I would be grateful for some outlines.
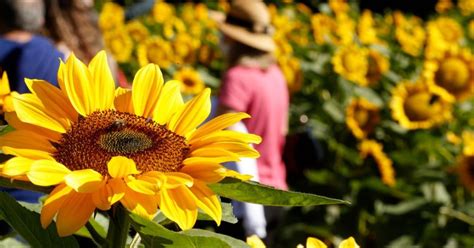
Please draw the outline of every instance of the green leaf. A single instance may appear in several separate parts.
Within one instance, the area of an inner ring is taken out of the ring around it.
[[[375,91],[370,88],[364,87],[354,87],[354,94],[365,99],[374,104],[378,107],[383,107],[384,103],[382,99],[380,97]]]
[[[191,236],[196,237],[209,237],[216,238],[230,245],[230,247],[235,248],[245,248],[249,247],[246,243],[241,240],[236,239],[232,237],[225,235],[209,231],[200,229],[192,229],[190,230],[182,231],[181,233]]]
[[[345,116],[341,106],[335,101],[331,99],[331,100],[326,101],[323,105],[323,109],[334,121],[338,123],[342,123],[344,120]]]
[[[55,224],[49,225],[48,229],[43,229],[41,226],[39,214],[31,211],[22,206],[12,197],[6,193],[0,191],[0,216],[11,226],[33,247],[80,247],[74,237],[68,237],[62,238],[58,236]]]
[[[140,234],[142,241],[146,247],[214,247],[231,248],[232,246],[221,238],[201,235],[197,236],[192,233],[194,235],[190,235],[183,233],[170,231],[157,223],[143,218],[130,212],[131,223],[134,229]]]
[[[4,125],[0,126],[0,136],[5,134],[7,133],[15,130],[14,128],[8,125]]]
[[[240,201],[272,206],[312,206],[317,205],[340,204],[350,204],[349,202],[317,195],[313,194],[280,190],[272,187],[249,181],[245,182],[234,178],[227,178],[219,182],[208,186],[218,195]]]

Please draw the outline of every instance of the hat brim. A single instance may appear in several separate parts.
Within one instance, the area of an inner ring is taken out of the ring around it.
[[[237,41],[254,48],[267,52],[274,52],[276,48],[276,45],[271,35],[265,34],[257,34],[249,31],[245,28],[224,22],[218,22],[218,27],[220,31],[229,37]]]

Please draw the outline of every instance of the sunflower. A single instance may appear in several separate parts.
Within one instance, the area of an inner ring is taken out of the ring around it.
[[[383,152],[383,146],[379,143],[373,140],[363,140],[359,145],[360,154],[364,160],[367,156],[371,155],[374,159],[378,167],[383,183],[389,186],[394,186],[396,182],[395,177],[395,173],[393,167],[392,162],[388,156]]]
[[[137,50],[137,55],[140,66],[144,66],[150,63],[154,63],[158,65],[163,68],[167,68],[171,65],[173,57],[173,52],[171,44],[167,41],[166,41],[159,37],[150,37],[138,45]]]
[[[378,82],[382,77],[389,69],[390,65],[389,60],[383,55],[375,50],[370,50],[368,56],[368,68],[366,76],[367,81],[369,86],[376,85]]]
[[[418,56],[422,50],[425,42],[426,37],[426,33],[422,25],[422,20],[414,16],[407,18],[400,12],[394,12],[395,30],[395,37],[397,41],[400,45],[402,50],[406,53],[413,56]]]
[[[162,23],[169,19],[175,15],[175,9],[173,5],[160,0],[156,1],[152,9],[152,15],[154,19],[157,23]]]
[[[210,90],[206,89],[190,101],[183,103],[177,81],[165,83],[158,65],[150,64],[140,69],[135,76],[132,90],[115,89],[115,84],[107,64],[105,52],[100,52],[87,67],[72,54],[65,64],[61,62],[58,73],[59,89],[42,80],[25,80],[32,93],[13,96],[14,111],[6,119],[15,130],[0,137],[0,146],[4,153],[15,156],[3,164],[3,175],[15,179],[27,180],[38,186],[55,186],[47,198],[41,211],[41,224],[45,229],[56,216],[56,226],[60,236],[71,235],[86,223],[96,209],[107,210],[119,202],[128,210],[148,218],[153,217],[159,208],[164,215],[184,229],[191,229],[196,221],[199,207],[219,224],[221,220],[222,209],[218,198],[206,184],[217,182],[227,176],[247,178],[235,172],[225,169],[220,163],[228,161],[237,161],[241,157],[259,157],[258,152],[251,147],[249,143],[258,143],[262,140],[256,135],[240,133],[223,129],[249,116],[243,113],[235,113],[222,115],[200,126],[210,113]]]
[[[329,43],[332,39],[332,30],[335,29],[336,24],[333,18],[325,14],[321,13],[315,13],[315,14],[311,16],[311,24],[313,32],[313,36],[316,43],[320,45],[327,43]]]
[[[113,30],[104,34],[104,38],[105,44],[108,49],[116,60],[118,62],[128,62],[132,54],[133,46],[133,42],[126,29],[122,27]]]
[[[379,109],[377,106],[362,98],[357,99],[353,99],[350,103],[346,109],[346,124],[349,128],[352,133],[356,138],[361,139],[366,138],[368,134],[372,133],[375,127],[380,121]]]
[[[192,68],[186,67],[180,70],[174,75],[174,79],[180,82],[181,88],[181,92],[187,94],[194,95],[200,93],[205,87],[205,85],[198,72]]]
[[[332,62],[335,72],[341,75],[341,76],[362,86],[367,86],[368,82],[367,83],[366,75],[368,71],[368,53],[367,49],[359,47],[355,45],[350,45],[341,48],[335,53],[332,59]]]
[[[341,14],[345,14],[348,12],[350,8],[346,0],[329,0],[329,6],[333,13],[337,15]]]
[[[452,99],[435,87],[431,87],[425,82],[421,81],[417,83],[413,83],[405,81],[398,84],[392,91],[392,97],[390,101],[390,106],[392,113],[392,118],[398,122],[402,126],[408,129],[426,129],[445,122],[452,118],[451,107]]]
[[[149,32],[147,28],[139,21],[138,20],[134,20],[130,22],[129,21],[126,25],[126,28],[129,34],[133,39],[135,42],[139,42],[143,41],[149,37]]]
[[[196,55],[196,51],[197,49],[200,45],[200,40],[198,39],[193,38],[192,36],[187,33],[184,32],[182,33],[177,34],[174,40],[171,44],[173,48],[174,60],[175,63],[180,64],[186,63],[189,64],[194,62]]]
[[[457,100],[462,100],[473,95],[474,91],[474,58],[468,49],[458,49],[454,48],[445,52],[441,58],[437,59],[432,59],[425,62],[424,71],[424,76],[427,77],[428,81],[439,87],[448,94],[454,96]]]
[[[449,49],[449,48],[457,46],[463,37],[463,30],[460,24],[455,20],[451,18],[447,17],[440,17],[432,21],[428,22],[427,27],[428,36],[426,50],[426,58],[437,58],[442,56],[443,52]]]
[[[327,248],[327,246],[325,243],[318,239],[313,237],[308,237],[306,241],[306,246],[300,245],[302,244],[297,245],[297,248]],[[338,248],[359,248],[359,245],[358,245],[353,237],[350,237],[340,242]]]
[[[354,21],[349,15],[345,13],[342,13],[337,15],[335,19],[336,23],[336,25],[332,27],[334,28],[332,31],[334,38],[334,42],[338,45],[348,45],[352,43],[354,38],[355,31],[356,25]]]
[[[359,20],[358,25],[358,35],[361,42],[361,43],[366,44],[374,44],[379,43],[379,40],[377,36],[377,32],[374,26],[374,20],[372,16],[372,12],[369,10],[364,10]]]
[[[100,13],[98,23],[101,30],[105,32],[112,30],[119,27],[123,26],[125,18],[125,13],[123,8],[119,5],[112,2],[106,2],[103,7]]]
[[[468,32],[469,38],[474,40],[474,19],[472,20],[468,23]]]
[[[13,111],[13,105],[11,93],[7,74],[4,70],[2,77],[0,79],[0,106],[1,106],[0,110],[0,114]]]
[[[453,8],[453,4],[451,0],[438,0],[435,7],[436,11],[441,14],[442,13],[444,13]]]
[[[297,57],[283,56],[278,59],[278,63],[282,71],[288,86],[290,93],[295,93],[301,90],[303,82],[303,76],[301,68],[300,62]]]
[[[457,4],[458,4],[458,7],[461,11],[462,15],[467,16],[468,16],[474,13],[474,2],[471,0],[459,0]]]
[[[186,25],[180,18],[176,17],[170,17],[170,18],[164,21],[163,24],[163,36],[167,39],[169,40],[174,38],[177,34],[186,32]]]

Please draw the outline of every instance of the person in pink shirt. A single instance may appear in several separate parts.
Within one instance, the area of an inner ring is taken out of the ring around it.
[[[289,98],[286,81],[273,55],[276,46],[272,38],[273,28],[270,23],[270,15],[263,1],[255,0],[237,0],[232,2],[229,12],[223,21],[218,22],[218,27],[222,34],[221,48],[227,63],[227,69],[223,78],[219,95],[218,113],[235,112],[246,112],[252,116],[237,125],[239,130],[247,129],[249,133],[257,134],[262,137],[262,142],[254,147],[262,154],[256,161],[258,174],[253,177],[261,183],[280,189],[288,189],[286,181],[286,169],[282,159],[282,155],[288,123]],[[273,222],[278,221],[282,209],[265,208],[265,215],[268,229],[275,226]],[[241,170],[247,170],[246,165],[240,166]],[[255,214],[256,209],[249,211]]]

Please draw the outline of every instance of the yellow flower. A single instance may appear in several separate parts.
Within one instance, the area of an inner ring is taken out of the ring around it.
[[[0,107],[1,105],[0,114],[7,112],[9,112],[14,111],[13,106],[12,97],[10,89],[8,77],[6,72],[3,72],[2,78],[0,78]]]
[[[379,108],[375,105],[368,101],[362,98],[357,99],[353,99],[347,107],[346,110],[346,124],[354,136],[359,139],[363,139],[373,132],[376,126],[380,121]]]
[[[368,82],[366,78],[366,75],[368,71],[368,53],[367,49],[359,47],[355,45],[349,45],[339,49],[333,56],[332,61],[333,66],[335,72],[339,74],[346,79],[354,82],[362,86],[367,86]]]
[[[153,7],[152,11],[152,15],[155,21],[159,23],[162,23],[169,19],[175,15],[175,11],[174,6],[163,1],[159,0],[160,1],[156,1]]]
[[[179,81],[181,86],[181,92],[188,94],[194,95],[200,93],[205,87],[205,85],[197,71],[191,68],[187,67],[180,69],[174,76],[174,79]]]
[[[422,20],[414,16],[407,18],[400,12],[394,12],[395,28],[395,35],[396,39],[404,52],[413,56],[418,56],[422,50],[425,42],[426,37],[426,33],[422,25]]]
[[[339,244],[339,248],[360,248],[360,246],[358,245],[353,237],[350,237],[344,240]]]
[[[125,28],[121,27],[113,30],[104,34],[104,39],[106,47],[108,48],[117,62],[128,62],[132,53],[133,47],[133,42],[131,38],[127,32]]]
[[[469,38],[474,40],[474,20],[471,20],[468,25],[468,30]]]
[[[472,155],[462,155],[458,160],[458,164],[456,168],[461,182],[467,189],[473,192],[474,192],[474,155],[470,154]]]
[[[451,0],[438,0],[437,4],[436,4],[435,8],[438,13],[443,13],[447,11],[453,7],[453,4]]]
[[[454,96],[457,100],[462,100],[472,96],[474,93],[474,59],[469,49],[461,49],[453,48],[443,53],[441,57],[437,59],[432,59],[425,62],[423,74],[428,80],[428,81],[441,88],[440,90],[444,91],[449,95]]]
[[[173,38],[177,35],[175,34],[184,33],[186,30],[186,26],[184,22],[180,19],[176,17],[170,17],[170,18],[164,21],[163,24],[163,36],[168,40]]]
[[[336,16],[336,24],[334,27],[333,34],[334,38],[334,42],[339,45],[348,45],[353,42],[355,31],[355,29],[356,25],[354,21],[349,15],[345,14],[340,14]]]
[[[284,56],[279,58],[278,63],[284,75],[288,88],[291,93],[295,93],[299,91],[301,89],[303,81],[303,74],[301,68],[301,66],[299,60],[295,57]]]
[[[462,141],[460,137],[453,132],[452,131],[448,131],[446,134],[446,140],[452,144],[457,145],[462,143]]]
[[[147,28],[139,21],[138,20],[134,20],[126,24],[126,28],[129,34],[133,39],[133,40],[137,42],[141,42],[148,38],[149,36],[149,32]]]
[[[359,20],[358,27],[358,34],[360,41],[364,44],[374,44],[379,43],[376,30],[374,26],[374,22],[371,11],[369,10],[364,10]]]
[[[166,41],[159,37],[151,37],[146,40],[138,45],[137,52],[138,61],[140,66],[144,66],[150,63],[154,63],[158,65],[163,68],[167,68],[171,65],[173,58],[173,53],[172,48],[170,43]]]
[[[329,16],[325,14],[319,13],[315,13],[311,18],[311,23],[313,32],[313,36],[316,43],[320,45],[331,42],[332,40],[332,30],[335,29],[335,25],[336,25],[335,21]]]
[[[188,33],[179,33],[171,44],[172,44],[174,56],[174,62],[178,64],[189,63],[193,63],[195,59],[196,54],[196,50],[200,45],[200,40],[192,38]]]
[[[366,76],[369,86],[371,86],[377,84],[378,82],[385,73],[389,70],[390,64],[387,58],[383,55],[375,50],[371,50],[369,51],[368,62],[368,68]]]
[[[329,6],[332,11],[337,15],[340,14],[344,14],[348,12],[349,10],[349,6],[346,0],[329,0]]]
[[[462,15],[467,16],[468,16],[474,13],[474,2],[471,0],[458,0],[458,7],[461,11]]]
[[[402,126],[408,129],[426,129],[445,122],[452,118],[451,107],[452,99],[447,96],[437,88],[433,87],[430,87],[428,83],[421,81],[417,83],[413,83],[406,81],[398,84],[392,91],[392,97],[390,101],[390,106],[392,113],[392,118]]]
[[[106,2],[103,7],[100,13],[98,22],[100,27],[102,31],[109,31],[119,27],[123,26],[124,22],[125,16],[123,8],[119,5],[112,2]]]
[[[7,122],[16,129],[0,137],[0,146],[3,153],[15,156],[3,164],[2,174],[13,179],[23,179],[40,186],[55,186],[47,198],[41,211],[41,224],[45,229],[56,217],[56,226],[60,236],[72,235],[87,222],[96,209],[107,210],[114,204],[120,204],[130,211],[151,219],[159,208],[166,217],[178,224],[181,229],[190,229],[195,224],[199,207],[219,224],[223,215],[219,199],[206,184],[218,182],[226,176],[246,178],[236,172],[225,169],[220,163],[239,160],[239,157],[259,157],[258,152],[251,147],[249,143],[258,143],[262,140],[256,135],[240,133],[223,129],[249,116],[244,113],[234,113],[222,115],[200,126],[209,115],[211,107],[209,88],[184,104],[177,81],[165,83],[158,65],[149,64],[139,70],[135,76],[131,90],[117,89],[108,66],[105,52],[100,52],[87,67],[72,54],[65,63],[61,63],[58,73],[59,89],[42,80],[25,80],[32,94],[16,95],[13,100],[15,112],[7,113]]]
[[[474,156],[474,132],[472,131],[463,131],[462,135],[463,151],[463,155],[470,156]]]
[[[447,17],[440,17],[435,20],[431,21],[427,24],[428,40],[427,38],[426,56],[429,58],[437,58],[442,55],[442,53],[451,47],[457,46],[463,37],[463,31],[461,25],[455,20],[451,18]]]
[[[327,248],[327,245],[319,239],[311,237],[308,237],[306,243],[306,248]],[[358,244],[356,242],[353,237],[349,237],[341,242],[338,247],[341,248],[359,248]],[[299,248],[304,248],[304,246],[300,244],[296,247]]]
[[[266,248],[266,247],[262,240],[256,235],[252,235],[252,236],[246,238],[246,243],[252,248]]]
[[[395,177],[395,173],[393,167],[392,162],[388,156],[383,152],[383,145],[373,140],[364,140],[359,144],[359,148],[361,156],[364,160],[368,155],[372,156],[376,163],[383,183],[389,186],[394,186],[396,182]]]
[[[210,65],[211,62],[218,57],[218,50],[214,48],[209,45],[203,45],[199,47],[198,54],[198,58],[199,62],[206,66]]]

